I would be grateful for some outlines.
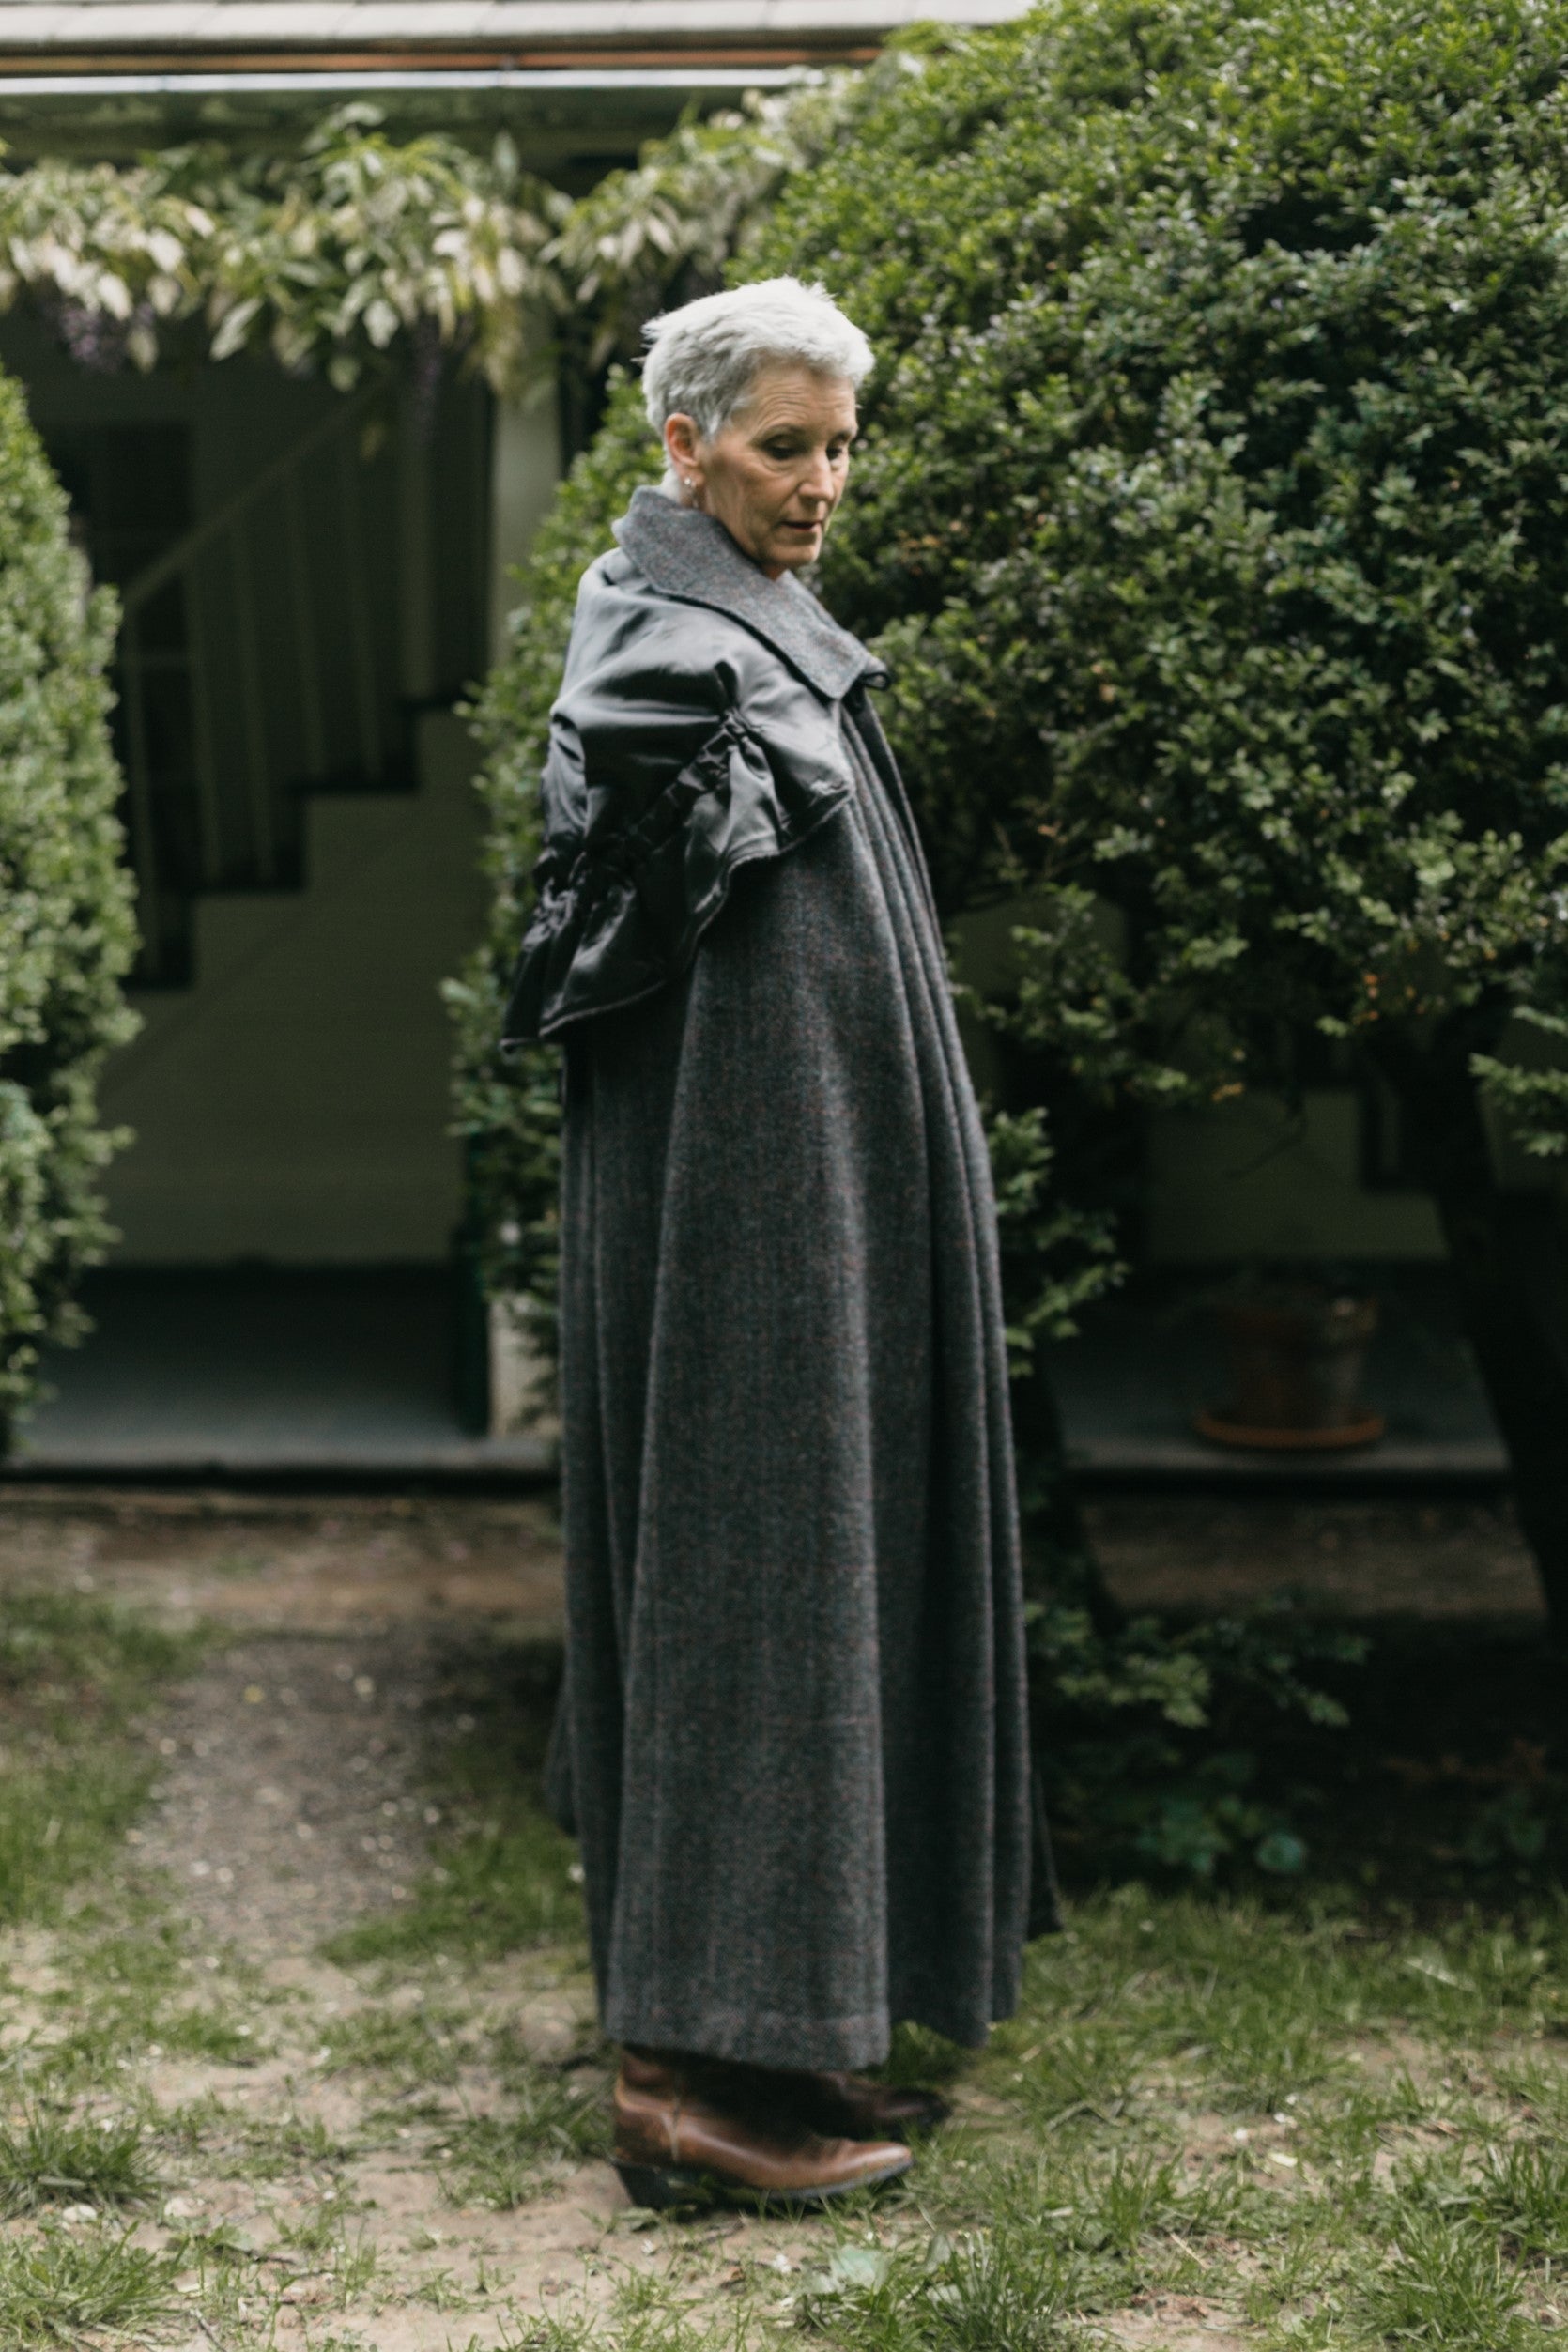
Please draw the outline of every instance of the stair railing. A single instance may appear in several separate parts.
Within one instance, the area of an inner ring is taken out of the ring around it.
[[[365,534],[364,485],[354,439],[377,390],[374,386],[334,406],[120,590],[119,660],[131,841],[147,976],[157,978],[164,962],[161,915],[172,883],[161,867],[157,770],[150,732],[148,683],[160,655],[147,640],[147,618],[156,599],[177,585],[181,592],[199,888],[274,884],[280,869],[279,817],[284,788],[353,766],[368,781],[382,774],[396,696],[395,657],[377,641]],[[321,632],[330,616],[335,620],[344,657],[328,662]],[[266,601],[282,597],[290,610],[264,628]]]

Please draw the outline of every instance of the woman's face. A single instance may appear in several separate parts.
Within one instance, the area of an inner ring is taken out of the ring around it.
[[[711,438],[701,438],[691,417],[674,414],[665,423],[665,445],[685,501],[719,520],[742,549],[773,579],[816,560],[826,528],[843,492],[857,420],[853,387],[845,379],[824,377],[803,365],[777,365],[761,371],[746,407]]]

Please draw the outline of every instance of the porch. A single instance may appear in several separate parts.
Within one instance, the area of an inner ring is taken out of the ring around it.
[[[90,1281],[85,1300],[99,1326],[83,1349],[56,1354],[47,1367],[57,1393],[36,1411],[4,1473],[18,1481],[69,1478],[466,1483],[543,1480],[554,1474],[553,1444],[536,1432],[484,1436],[481,1366],[488,1334],[460,1268],[444,1264],[315,1268],[234,1266],[106,1268]],[[1231,1453],[1196,1437],[1191,1413],[1216,1398],[1220,1368],[1201,1320],[1167,1283],[1092,1311],[1081,1340],[1060,1344],[1051,1356],[1069,1453],[1086,1490],[1301,1491],[1346,1497],[1418,1487],[1437,1494],[1501,1492],[1507,1466],[1468,1348],[1459,1336],[1439,1279],[1391,1267],[1379,1284],[1385,1311],[1368,1371],[1367,1398],[1389,1417],[1388,1436],[1369,1450],[1304,1459]]]

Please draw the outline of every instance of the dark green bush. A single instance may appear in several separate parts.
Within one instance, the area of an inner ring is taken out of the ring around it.
[[[115,610],[106,593],[89,594],[85,562],[69,542],[66,504],[14,384],[0,377],[0,1440],[12,1414],[34,1391],[40,1344],[74,1336],[80,1324],[71,1298],[83,1268],[101,1255],[108,1237],[97,1184],[115,1141],[97,1122],[95,1082],[105,1052],[133,1027],[118,989],[134,949],[131,882],[120,862],[122,837],[115,813],[120,785],[105,728]]]
[[[1022,901],[1015,984],[992,1007],[1027,1093],[1119,1106],[1222,1102],[1254,1087],[1293,1094],[1332,1055],[1391,1087],[1445,1231],[1468,1325],[1513,1459],[1519,1509],[1560,1615],[1568,1606],[1568,1281],[1560,1192],[1507,1191],[1487,1115],[1546,1165],[1568,1135],[1568,10],[1557,0],[1056,0],[1016,27],[955,43],[786,191],[756,265],[819,273],[850,305],[880,352],[853,496],[823,565],[828,602],[890,660],[899,735],[949,910],[990,897]]]

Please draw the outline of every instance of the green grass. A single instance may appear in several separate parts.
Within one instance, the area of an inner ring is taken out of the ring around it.
[[[329,2023],[323,2030],[322,2046],[331,2071],[361,2070],[396,2077],[401,2086],[449,2084],[456,2082],[461,2062],[460,2013],[452,2008],[423,2004],[415,2010],[370,2004]]]
[[[958,2098],[961,2119],[924,2145],[909,2179],[807,2225],[818,2251],[786,2284],[759,2263],[716,2296],[701,2233],[645,2221],[668,2263],[632,2266],[607,2314],[564,2307],[516,2334],[518,2352],[760,2352],[805,2340],[844,2352],[1085,2352],[1115,2314],[1199,2295],[1218,2326],[1268,2352],[1535,2352],[1568,2329],[1568,1907],[1548,1864],[1514,1854],[1483,1867],[1462,1859],[1474,1792],[1463,1773],[1420,1768],[1422,1719],[1413,1696],[1407,1714],[1287,1758],[1313,1819],[1321,1875],[1248,1890],[1077,1884],[1067,1933],[1031,1947],[1022,2007],[978,2056],[903,2028],[885,2070],[891,2080],[941,2082]],[[463,1962],[516,1948],[549,1946],[552,1966],[581,1967],[581,1926],[564,1844],[542,1815],[539,1774],[549,1708],[547,1660],[517,1651],[489,1678],[474,1666],[448,1697],[472,1722],[437,1765],[438,1870],[407,1909],[338,1941],[340,1960]],[[517,2052],[501,2114],[460,2121],[431,2113],[429,2157],[455,2201],[503,2207],[546,2193],[565,2165],[604,2150],[602,2069],[584,2070],[599,2098]],[[1458,1658],[1422,1633],[1404,1678],[1392,1652],[1382,1658],[1380,1691],[1418,1685],[1434,1710],[1428,1735],[1448,1755],[1508,1748],[1503,1649],[1467,1724]],[[414,2016],[346,2023],[334,2050],[358,2049],[411,2089],[438,2079]]]
[[[923,2145],[915,2172],[876,2199],[856,2199],[793,2232],[811,2251],[786,2281],[769,2269],[761,2245],[715,2294],[701,2227],[647,2221],[667,2262],[632,2263],[607,2314],[568,2308],[515,2338],[522,2352],[757,2352],[804,2342],[832,2352],[1089,2352],[1116,2314],[1137,2310],[1159,2346],[1162,2298],[1201,2297],[1211,2324],[1267,2352],[1547,2352],[1568,2321],[1568,1906],[1552,1896],[1502,1914],[1463,1910],[1446,1919],[1372,1915],[1327,1889],[1294,1906],[1129,1886],[1072,1905],[1068,1931],[1031,1948],[1022,2007],[978,2056],[900,2035],[888,2072],[946,2079],[960,2101],[960,2119]],[[508,2126],[469,2127],[467,2153],[507,2166]],[[522,2187],[532,2185],[537,2138],[524,2134]],[[1172,2338],[1192,2328],[1178,2300],[1167,2323]],[[464,2200],[484,2195],[479,2168]],[[561,2150],[589,2153],[588,2132]]]
[[[1545,1866],[1462,1869],[1440,1806],[1468,1806],[1475,1792],[1453,1774],[1378,1776],[1372,1730],[1341,1793],[1325,1773],[1315,1844],[1344,1873],[1249,1891],[1076,1884],[1065,1934],[1031,1947],[1020,2011],[976,2054],[910,2028],[897,2034],[887,2076],[945,2084],[960,2118],[923,2144],[909,2179],[790,2229],[791,2269],[769,2267],[771,2238],[647,2217],[608,2239],[609,2302],[562,2293],[547,2316],[514,2315],[509,2352],[1084,2352],[1131,2311],[1154,2352],[1195,2325],[1161,2298],[1201,2298],[1211,2323],[1264,2352],[1547,2352],[1568,2326],[1568,1905]],[[24,1995],[39,2021],[0,2108],[0,2351],[160,2340],[194,2310],[229,2352],[264,2347],[290,2278],[325,2281],[310,2347],[376,2346],[375,2304],[410,2293],[443,2312],[495,2304],[454,2268],[399,2284],[401,2253],[355,2206],[355,2165],[375,2150],[400,2149],[458,2206],[505,2210],[556,2191],[576,2164],[606,2153],[607,2065],[593,2035],[548,2066],[487,2005],[498,1979],[478,1964],[507,1954],[506,1988],[582,1992],[582,1915],[567,1843],[543,1816],[540,1777],[555,1662],[525,1646],[459,1661],[432,1717],[432,1867],[410,1903],[336,1940],[333,1957],[362,1968],[360,2005],[308,2021],[234,1955],[214,1970],[160,1911],[156,1887],[120,1886],[102,1867],[141,1781],[132,1718],[189,1654],[86,1601],[14,1616],[0,1649],[0,1709],[25,1809],[96,1776],[122,1812],[58,1830],[8,1883],[23,1915],[47,1923],[57,1984]],[[161,2115],[125,2068],[150,2051],[235,2064],[294,2037],[331,2083],[332,2120],[240,2112],[211,2096]],[[278,2257],[203,2206],[165,2259],[69,2207],[150,2220],[158,2192],[223,2181],[280,2183]],[[1380,1823],[1376,1878],[1334,1833],[1335,1808],[1401,1804],[1410,1779],[1423,1811]],[[477,2073],[488,2073],[493,2114],[459,2113]],[[1431,1738],[1465,1753],[1465,1728],[1447,1720]],[[1422,1877],[1412,1823],[1437,1857]],[[1400,1728],[1399,1756],[1416,1756],[1415,1724]]]
[[[56,1918],[64,1893],[102,1868],[141,1808],[154,1771],[145,1753],[126,1738],[128,1724],[165,1682],[190,1666],[201,1647],[193,1637],[168,1635],[132,1614],[89,1597],[50,1592],[8,1591],[0,1595],[0,1716],[6,1751],[5,1800],[0,1808],[0,1926]]]
[[[254,2021],[255,1986],[240,1957],[235,1955],[222,1981],[226,2002],[211,1998],[212,1977],[195,1967],[181,1927],[162,1914],[157,1886],[111,1886],[85,1900],[77,1895],[56,1934],[55,1957],[62,1979],[56,1990],[34,1996],[43,2014],[43,2030],[12,2054],[34,2093],[57,2103],[122,2084],[126,2063],[152,2053],[232,2065],[253,2064],[266,2054],[266,2037]]]
[[[173,2288],[175,2259],[139,2248],[123,2237],[112,2237],[94,2231],[75,2236],[57,2231],[37,2238],[0,2238],[0,2347],[62,2346],[83,2352],[89,2329],[140,2330],[166,2323],[179,2304]]]
[[[434,1754],[432,1792],[440,1802],[444,1824],[433,1842],[432,1860],[406,1904],[395,1913],[364,1922],[331,1940],[327,1954],[340,1963],[418,1960],[440,1953],[480,1960],[555,1943],[577,1943],[582,1933],[582,1901],[571,1876],[575,1849],[546,1816],[542,1806],[542,1766],[561,1660],[558,1644],[498,1643],[483,1661],[463,1660],[444,1695],[443,1720],[466,1727]]]
[[[111,2116],[95,2118],[40,2106],[0,2129],[0,2213],[8,2219],[56,2206],[86,2203],[104,2207],[143,2204],[154,2194],[157,2183],[143,2126],[134,2119]]]
[[[442,2190],[454,2204],[509,2210],[533,2200],[558,2180],[565,2168],[608,2153],[609,2138],[602,2081],[537,2065],[512,2066],[505,2075],[511,2111],[504,2116],[467,2117],[442,2129],[440,2157]]]

